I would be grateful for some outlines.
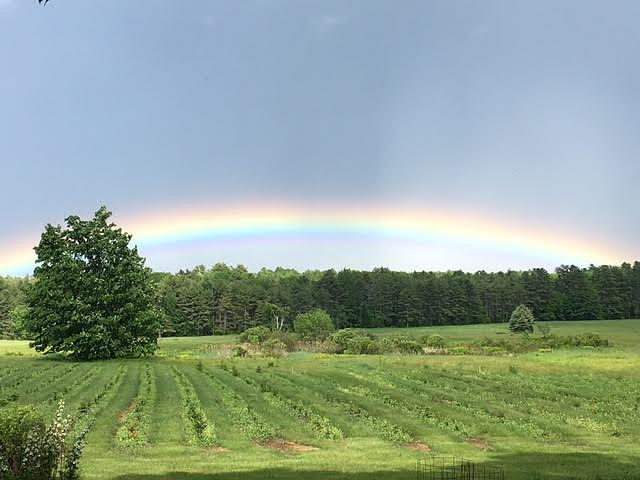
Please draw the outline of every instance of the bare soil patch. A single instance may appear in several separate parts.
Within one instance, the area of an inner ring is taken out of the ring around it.
[[[320,450],[318,448],[311,446],[304,445],[280,439],[272,440],[267,443],[266,446],[275,450],[286,452],[292,452],[290,451],[299,452],[307,452]]]
[[[490,449],[491,448],[488,442],[485,438],[478,437],[476,438],[472,438],[467,440],[467,443],[480,449],[485,451]]]
[[[214,453],[220,453],[229,452],[230,450],[226,448],[219,446],[215,446],[207,448],[207,451]]]
[[[427,453],[431,452],[431,448],[426,444],[425,444],[421,442],[416,441],[404,444],[404,447],[410,449],[416,450],[422,452]]]

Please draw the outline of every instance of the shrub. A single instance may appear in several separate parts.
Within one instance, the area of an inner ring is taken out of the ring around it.
[[[297,315],[294,321],[294,330],[303,340],[313,341],[324,340],[335,330],[335,326],[329,315],[324,310],[316,309],[309,312]]]
[[[446,343],[444,339],[441,335],[435,334],[431,334],[423,338],[421,343],[425,346],[430,348],[437,349],[441,349],[446,347]]]
[[[396,349],[393,342],[389,337],[383,337],[376,340],[378,354],[382,354],[391,353]]]
[[[284,345],[287,352],[292,352],[296,350],[297,344],[299,339],[297,335],[292,332],[278,331],[274,331],[271,335],[271,339],[277,340]]]
[[[514,309],[510,318],[509,325],[510,330],[514,333],[523,333],[527,334],[533,332],[534,324],[535,320],[532,312],[526,305],[522,304]]]
[[[245,357],[248,355],[248,351],[244,348],[241,346],[236,346],[233,350],[233,356],[238,357]]]
[[[542,323],[541,325],[540,323],[536,325],[543,338],[548,338],[550,334],[551,330],[551,325],[546,324]]]
[[[287,351],[287,346],[282,342],[276,338],[270,338],[262,344],[262,350],[265,355],[276,357],[283,356]]]
[[[343,349],[335,342],[331,338],[323,341],[317,342],[315,346],[315,352],[319,353],[332,354],[343,353]]]
[[[355,339],[361,339],[365,338],[371,340],[373,337],[365,331],[357,329],[351,328],[346,328],[333,333],[330,338],[337,345],[338,349],[338,353],[341,353],[348,349],[351,341]]]
[[[59,480],[72,480],[77,478],[77,463],[82,452],[83,445],[81,441],[71,441],[70,435],[72,428],[71,418],[63,415],[64,403],[60,402],[54,420],[51,425],[47,426],[42,415],[32,406],[15,406],[0,412],[0,479]]]
[[[271,331],[268,327],[264,326],[255,326],[257,327],[252,327],[246,330],[239,335],[239,341],[242,343],[260,344],[266,340],[271,336]]]
[[[572,341],[574,346],[581,346],[598,347],[609,346],[609,342],[607,339],[603,339],[597,334],[587,332],[587,333],[580,334],[573,337]]]
[[[370,338],[366,336],[355,336],[348,341],[347,347],[344,352],[348,354],[353,354],[357,355],[362,354],[377,354],[378,352],[377,345],[375,341]]]
[[[412,339],[408,337],[403,335],[398,335],[400,336],[390,337],[396,351],[400,353],[414,354],[423,353],[423,349],[417,342]]]

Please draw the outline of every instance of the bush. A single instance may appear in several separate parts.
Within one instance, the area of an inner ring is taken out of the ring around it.
[[[335,326],[329,315],[324,310],[316,309],[309,312],[297,315],[294,321],[294,330],[303,340],[314,341],[325,340],[335,330]]]
[[[381,337],[376,342],[377,346],[378,354],[385,354],[394,352],[395,348],[393,341],[387,337]]]
[[[331,339],[327,339],[327,340],[316,342],[314,351],[318,353],[332,354],[343,353],[344,350],[335,342]]]
[[[509,325],[510,330],[514,333],[523,333],[527,334],[533,332],[535,319],[530,309],[526,305],[522,304],[515,308],[515,309],[511,315]]]
[[[444,339],[441,335],[435,334],[430,335],[426,336],[421,339],[421,343],[425,346],[434,349],[441,349],[446,347],[446,343]]]
[[[422,346],[412,339],[408,337],[403,335],[398,335],[400,336],[391,337],[391,341],[396,351],[400,353],[413,354],[423,353],[423,349]]]
[[[545,338],[549,337],[551,330],[551,325],[545,324],[540,324],[540,323],[536,325],[543,338]]]
[[[233,356],[238,357],[245,357],[248,355],[248,351],[244,348],[241,346],[236,346],[233,350]]]
[[[265,355],[276,357],[283,356],[287,351],[287,346],[282,342],[276,338],[270,338],[262,344],[262,350]]]
[[[344,352],[348,354],[353,354],[357,355],[364,354],[378,354],[377,342],[376,342],[367,336],[359,335],[361,336],[355,336],[348,341],[347,347]]]
[[[585,333],[574,336],[572,340],[573,345],[578,346],[600,347],[604,347],[609,346],[609,341],[606,339],[602,339],[598,334],[590,333]]]
[[[64,403],[60,402],[54,421],[51,425],[47,426],[42,415],[32,406],[16,406],[0,411],[0,479],[51,480],[72,480],[77,478],[77,468],[83,445],[80,441],[72,442],[69,435],[72,430],[71,417],[63,417]]]
[[[355,339],[362,338],[366,338],[371,340],[373,337],[369,334],[362,330],[350,328],[339,330],[331,335],[330,339],[338,346],[338,353],[341,353],[348,349],[350,342]]]
[[[257,326],[248,329],[243,332],[239,335],[239,341],[242,343],[260,344],[266,340],[271,336],[271,331],[268,327],[264,326]]]
[[[274,331],[269,338],[275,339],[279,341],[285,345],[286,351],[291,352],[295,351],[296,349],[299,338],[296,334],[292,332],[278,331]]]

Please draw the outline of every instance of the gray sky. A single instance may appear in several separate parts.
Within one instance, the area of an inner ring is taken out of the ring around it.
[[[398,203],[459,211],[480,211],[502,219],[595,238],[628,259],[640,258],[640,134],[640,1],[439,1],[117,0],[52,0],[43,8],[34,0],[0,0],[0,252],[25,238],[36,238],[45,222],[59,223],[68,213],[88,214],[104,203],[118,215],[139,214],[168,206],[219,205],[268,199],[284,204]],[[431,256],[408,256],[386,239],[362,240],[347,237],[319,243],[315,258],[303,241],[299,249],[283,248],[273,240],[259,244],[211,242],[179,251],[148,250],[150,266],[167,269],[222,260],[269,266],[369,268],[383,262],[398,268],[518,268],[556,260],[430,244]]]

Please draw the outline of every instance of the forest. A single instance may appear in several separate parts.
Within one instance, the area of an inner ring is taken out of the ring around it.
[[[529,305],[537,321],[640,318],[640,262],[615,266],[604,265],[581,268],[574,266],[559,266],[553,273],[539,267],[528,271],[486,272],[467,273],[460,271],[438,272],[400,272],[378,267],[371,271],[343,270],[309,271],[303,272],[282,268],[250,272],[242,265],[234,267],[221,263],[209,268],[201,266],[175,273],[153,272],[157,289],[157,306],[163,318],[162,336],[195,336],[238,332],[257,325],[268,325],[275,329],[289,329],[296,315],[318,307],[328,312],[338,328],[407,327],[507,322],[512,311],[519,304]],[[21,319],[25,313],[24,298],[25,290],[33,280],[29,278],[0,277],[0,338],[18,338],[22,336]]]

